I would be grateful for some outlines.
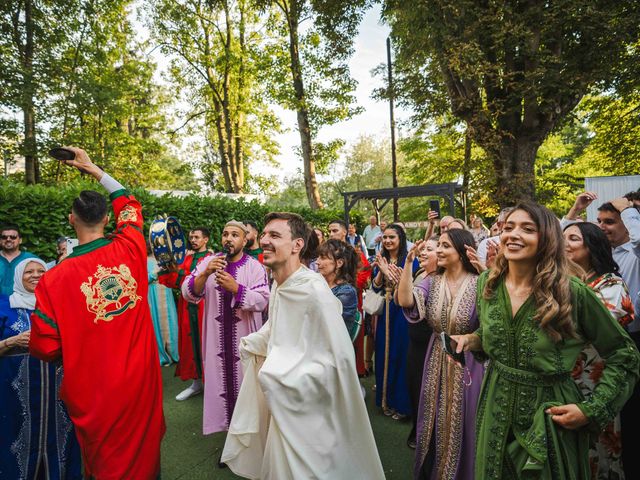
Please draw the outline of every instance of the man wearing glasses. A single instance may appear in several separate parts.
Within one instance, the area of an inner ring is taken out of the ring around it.
[[[16,266],[24,259],[37,257],[33,254],[25,251],[20,251],[20,246],[22,239],[18,226],[13,225],[5,225],[0,231],[0,295],[10,296],[13,292],[14,278],[14,271]]]

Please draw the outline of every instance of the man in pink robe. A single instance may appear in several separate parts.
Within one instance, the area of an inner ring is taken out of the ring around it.
[[[243,377],[238,350],[240,339],[262,327],[262,311],[268,306],[269,286],[266,271],[258,261],[243,251],[246,242],[246,227],[241,222],[231,221],[226,224],[222,234],[222,245],[226,254],[212,256],[200,262],[196,268],[182,283],[182,295],[187,301],[196,303],[206,298],[203,323],[202,346],[204,391],[203,434],[227,431]]]

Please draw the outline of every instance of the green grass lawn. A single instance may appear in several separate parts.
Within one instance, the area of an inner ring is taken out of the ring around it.
[[[162,446],[162,480],[231,479],[240,479],[227,469],[218,469],[217,460],[223,447],[226,433],[202,436],[202,395],[181,402],[175,401],[175,396],[189,384],[173,376],[175,367],[162,368],[164,392],[164,409],[167,426],[167,431]],[[366,403],[387,480],[406,480],[411,478],[414,454],[406,445],[406,439],[410,429],[410,423],[399,422],[383,416],[374,404],[374,394],[371,390],[374,378],[363,380],[367,393]]]

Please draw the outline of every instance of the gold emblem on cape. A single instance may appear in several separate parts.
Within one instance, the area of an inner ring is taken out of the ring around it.
[[[131,205],[127,205],[120,211],[117,222],[119,223],[126,222],[136,222],[138,219],[137,210]]]
[[[137,294],[137,282],[132,276],[128,265],[122,264],[118,267],[109,268],[99,265],[95,274],[82,284],[80,288],[86,299],[87,309],[95,315],[94,324],[100,320],[109,322],[130,308],[134,308],[142,297]]]

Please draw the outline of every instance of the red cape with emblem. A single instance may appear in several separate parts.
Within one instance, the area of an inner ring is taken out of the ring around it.
[[[198,304],[192,304],[186,301],[180,292],[178,303],[179,333],[179,361],[174,375],[184,380],[202,378],[202,323],[205,307],[204,300]],[[182,264],[180,264],[177,271],[172,272],[164,270],[158,273],[158,283],[173,289],[180,289],[183,282],[202,260],[211,254],[208,250],[187,255]],[[194,327],[197,322],[197,331]]]
[[[115,234],[77,247],[71,255],[43,276],[36,289],[36,308],[32,316],[30,353],[46,362],[62,358],[64,373],[60,394],[74,423],[81,448],[86,474],[99,480],[116,479],[146,480],[158,477],[160,465],[160,445],[165,429],[162,407],[162,383],[157,348],[147,298],[147,274],[145,238],[142,233],[143,219],[139,202],[123,189],[111,195],[117,226]]]

